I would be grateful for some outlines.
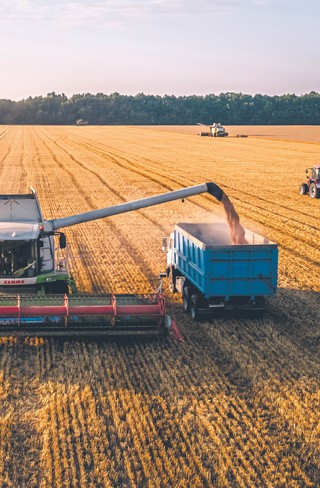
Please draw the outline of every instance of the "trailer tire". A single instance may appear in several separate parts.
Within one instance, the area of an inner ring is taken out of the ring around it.
[[[199,311],[198,296],[197,294],[193,294],[190,299],[190,309],[191,317],[193,321],[197,321],[199,318]]]
[[[183,303],[183,307],[184,311],[188,313],[190,310],[190,287],[186,286],[185,288],[184,286],[182,297]]]

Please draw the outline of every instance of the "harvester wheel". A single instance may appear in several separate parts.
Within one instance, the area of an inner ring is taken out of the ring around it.
[[[306,183],[302,183],[300,186],[299,190],[299,194],[301,195],[305,195],[308,194],[309,187],[308,186]]]
[[[317,187],[315,183],[311,183],[310,187],[309,192],[310,197],[315,198],[320,198],[320,189],[318,188]]]
[[[183,303],[183,308],[185,312],[189,312],[190,310],[190,287],[186,286],[183,290],[183,297],[182,295]]]
[[[190,307],[191,317],[193,321],[195,321],[199,319],[199,311],[198,300],[198,296],[199,295],[195,294],[191,296],[190,303]]]

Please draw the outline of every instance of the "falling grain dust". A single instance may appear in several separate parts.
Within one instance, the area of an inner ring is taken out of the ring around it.
[[[239,217],[233,205],[226,194],[225,195],[224,191],[221,200],[221,204],[222,204],[226,214],[227,221],[229,226],[231,238],[231,244],[249,244],[245,238],[245,231],[241,224],[240,225]]]

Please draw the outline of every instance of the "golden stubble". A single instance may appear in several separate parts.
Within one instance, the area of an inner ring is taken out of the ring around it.
[[[186,338],[185,344],[178,344],[167,339],[72,340],[0,338],[0,486],[24,486],[61,487],[173,486],[182,487],[319,486],[319,325],[319,266],[320,258],[319,201],[298,195],[298,186],[304,178],[304,169],[318,161],[319,142],[309,143],[310,129],[296,128],[296,137],[266,137],[266,128],[258,128],[247,138],[212,139],[199,137],[182,127],[4,127],[0,128],[0,193],[27,192],[30,184],[37,190],[46,218],[58,218],[210,181],[217,183],[229,197],[228,210],[235,209],[243,225],[279,243],[279,290],[276,298],[268,302],[265,318],[223,316],[195,324],[182,312],[181,298],[166,291],[169,312],[174,315]],[[161,237],[170,233],[177,222],[226,220],[223,208],[208,194],[179,201],[66,229],[69,243],[71,268],[81,291],[128,293],[152,291],[158,283],[157,274],[165,269],[165,257],[161,251]],[[250,132],[245,127],[236,129],[238,133]],[[243,235],[236,218],[236,233]]]

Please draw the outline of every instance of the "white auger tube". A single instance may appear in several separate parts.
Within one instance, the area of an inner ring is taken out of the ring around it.
[[[203,193],[208,193],[215,197],[219,201],[221,201],[223,195],[223,191],[219,186],[212,182],[209,182],[194,186],[142,199],[113,206],[87,212],[64,218],[49,220],[53,230],[57,230],[66,227],[119,214],[137,210],[175,200],[181,199]]]

